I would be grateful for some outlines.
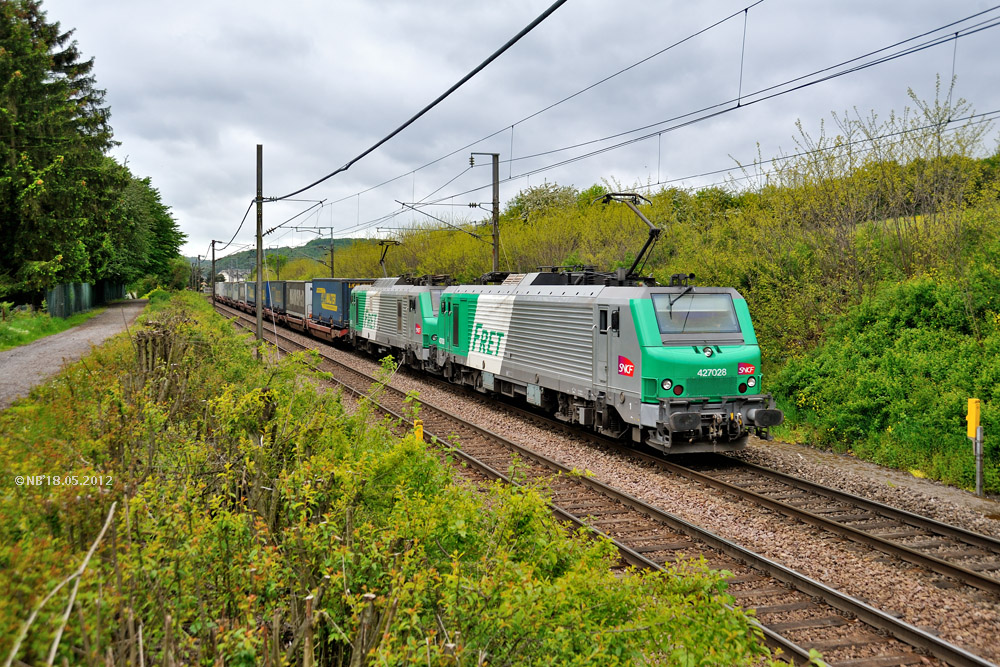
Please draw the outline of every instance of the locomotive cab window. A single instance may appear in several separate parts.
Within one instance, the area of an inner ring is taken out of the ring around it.
[[[607,309],[600,309],[599,314],[599,334],[607,334],[608,324],[608,313]]]
[[[452,343],[453,345],[457,346],[459,342],[459,325],[458,308],[456,303],[452,310],[453,317],[452,324],[453,322]]]
[[[651,294],[656,316],[661,334],[735,334],[741,331],[731,295],[727,293],[708,293],[696,294],[683,292],[679,294]]]
[[[409,297],[409,304],[408,302],[409,310],[410,312],[414,312],[416,309],[416,298],[414,297]]]

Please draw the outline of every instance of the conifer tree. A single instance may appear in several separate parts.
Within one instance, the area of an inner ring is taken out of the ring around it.
[[[128,177],[121,167],[109,165],[104,154],[113,144],[108,108],[104,104],[104,91],[96,88],[92,60],[82,60],[71,30],[62,31],[58,22],[49,22],[39,0],[0,0],[0,295],[43,289],[59,282],[96,279],[114,254],[113,211],[107,205],[115,190],[127,185]]]

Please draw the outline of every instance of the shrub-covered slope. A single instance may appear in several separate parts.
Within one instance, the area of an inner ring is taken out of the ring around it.
[[[819,347],[802,357],[790,360],[772,381],[771,388],[785,399],[786,418],[806,430],[810,442],[855,454],[892,467],[917,470],[948,483],[968,488],[974,486],[975,465],[970,442],[966,437],[967,398],[974,397],[982,400],[982,420],[988,433],[994,432],[1000,416],[1000,317],[996,312],[1000,283],[993,274],[970,295],[956,281],[927,276],[888,286],[833,323]],[[1000,491],[997,466],[1000,450],[996,438],[986,438],[984,484],[988,490]],[[981,279],[993,271],[979,270],[974,278]],[[974,310],[972,318],[966,312],[967,305]]]

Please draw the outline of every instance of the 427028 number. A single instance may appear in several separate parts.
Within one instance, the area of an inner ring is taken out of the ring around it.
[[[720,369],[701,369],[697,372],[697,376],[702,377],[723,377],[727,375],[727,372],[725,368]]]

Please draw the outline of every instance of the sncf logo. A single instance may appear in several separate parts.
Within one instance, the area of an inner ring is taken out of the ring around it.
[[[618,374],[630,377],[634,375],[635,366],[632,361],[627,358],[622,356],[618,356]]]
[[[755,372],[755,366],[751,364],[745,363],[738,363],[738,375],[753,375]]]
[[[415,325],[415,332],[418,336],[422,334],[422,330],[420,322],[416,322]]]

